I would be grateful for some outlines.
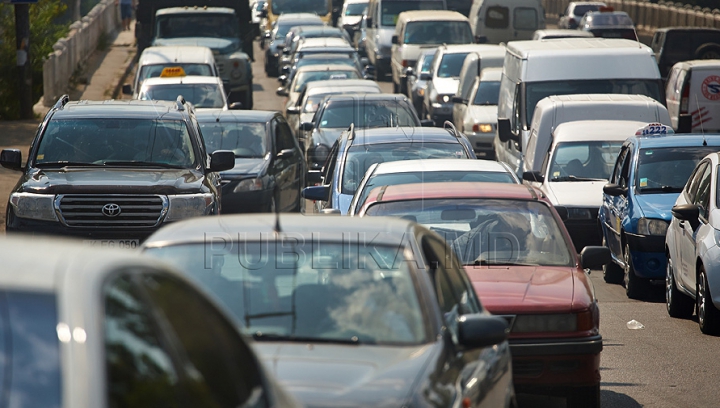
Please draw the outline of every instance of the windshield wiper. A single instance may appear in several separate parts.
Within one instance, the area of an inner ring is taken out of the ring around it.
[[[340,338],[323,338],[304,336],[284,335],[273,333],[268,333],[256,332],[252,334],[253,339],[257,341],[284,341],[299,342],[322,343],[349,344],[360,344],[359,340],[355,337],[346,339]]]
[[[48,167],[59,167],[76,166],[81,167],[79,166],[93,167],[102,166],[99,164],[88,162],[83,162],[61,161],[56,161],[54,162],[50,162],[36,163],[35,167],[41,168]]]
[[[472,264],[475,266],[537,266],[536,264],[532,264],[516,262],[511,262],[507,261],[507,262],[502,261],[498,262],[490,262],[486,260],[482,259],[481,260],[477,260]]]
[[[683,188],[684,187],[680,187],[664,185],[665,186],[657,187],[649,187],[641,188],[640,191],[645,192],[663,192],[672,193],[681,192]]]
[[[573,181],[573,182],[577,181],[581,182],[588,181],[606,181],[606,179],[595,178],[591,178],[577,177],[573,175],[568,175],[570,176],[555,177],[550,180],[553,181]]]
[[[167,168],[174,169],[183,169],[187,167],[165,163],[152,162],[144,161],[132,161],[106,161],[102,163],[102,165],[109,166],[146,166]]]

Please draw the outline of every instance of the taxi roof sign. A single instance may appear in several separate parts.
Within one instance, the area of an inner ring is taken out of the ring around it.
[[[164,67],[160,75],[161,78],[178,77],[182,77],[186,76],[186,74],[183,68],[179,66],[175,67]]]
[[[659,123],[649,123],[644,127],[637,130],[635,134],[637,136],[663,136],[675,133],[672,127]]]

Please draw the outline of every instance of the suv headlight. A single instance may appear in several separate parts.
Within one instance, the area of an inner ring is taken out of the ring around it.
[[[638,234],[643,235],[663,236],[666,235],[668,224],[666,221],[657,219],[641,218],[638,222]]]
[[[10,203],[16,216],[22,218],[49,221],[58,221],[54,208],[54,195],[50,195],[27,193],[13,193],[10,197]]]
[[[165,221],[176,221],[197,216],[207,215],[211,212],[214,201],[213,195],[209,193],[202,193],[198,194],[168,195],[169,205],[167,216],[165,217]]]
[[[233,194],[234,193],[263,190],[263,183],[262,179],[258,178],[254,178],[252,179],[247,179],[241,180],[233,190]]]

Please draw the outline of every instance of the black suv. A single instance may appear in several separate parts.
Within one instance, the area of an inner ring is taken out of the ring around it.
[[[690,60],[705,59],[720,59],[720,29],[693,27],[670,27],[658,29],[655,33],[651,43],[651,47],[656,57],[663,80],[667,80],[668,76],[673,65],[678,62]]]
[[[46,115],[31,146],[26,166],[22,166],[21,151],[7,148],[0,155],[0,166],[24,172],[10,196],[6,219],[7,233],[17,232],[73,236],[85,239],[91,245],[114,247],[134,247],[165,223],[196,216],[220,213],[219,172],[234,167],[234,154],[230,151],[214,151],[209,159],[192,106],[179,96],[177,102],[155,101],[88,101],[72,102],[64,95]]]

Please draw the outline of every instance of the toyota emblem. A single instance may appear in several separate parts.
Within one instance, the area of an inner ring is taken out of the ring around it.
[[[107,217],[115,217],[121,214],[121,210],[120,206],[114,203],[108,203],[102,207],[102,213]]]

